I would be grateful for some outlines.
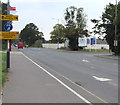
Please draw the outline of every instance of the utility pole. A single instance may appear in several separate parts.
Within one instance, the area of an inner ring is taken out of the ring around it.
[[[115,13],[115,40],[114,41],[115,51],[117,51],[117,0],[116,0]]]
[[[9,71],[10,65],[10,43],[9,42],[11,41],[7,40],[7,73]],[[10,6],[10,1],[8,0],[7,5],[7,15],[10,15],[10,8],[9,10]]]
[[[59,33],[60,35],[59,28],[59,18],[58,20],[58,43],[57,41],[58,45],[58,50],[59,48]]]

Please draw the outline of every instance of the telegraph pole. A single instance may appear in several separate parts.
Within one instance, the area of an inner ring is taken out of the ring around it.
[[[58,20],[58,40],[57,45],[58,43],[58,50],[59,48],[59,37],[60,33],[59,30],[60,32],[59,27],[59,18]]]
[[[114,41],[115,51],[117,51],[117,0],[116,0],[115,13],[115,40]]]

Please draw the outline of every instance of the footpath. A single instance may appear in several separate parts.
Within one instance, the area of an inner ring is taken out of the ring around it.
[[[62,85],[57,81],[32,62],[28,59],[26,58],[22,52],[16,51],[12,51],[11,54],[11,67],[8,74],[8,80],[3,89],[2,103],[84,103],[81,99],[74,94],[68,89]]]

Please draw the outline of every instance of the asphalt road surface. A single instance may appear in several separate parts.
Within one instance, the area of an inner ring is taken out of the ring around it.
[[[25,49],[20,49],[23,53],[38,64],[47,69],[48,71],[57,76],[57,75],[61,76],[66,79],[70,81],[71,81],[87,91],[104,102],[113,103],[118,103],[118,60],[103,58],[95,57],[97,56],[94,56],[99,54],[87,53],[80,52],[64,51],[60,51],[48,49],[38,48],[23,48]],[[65,84],[70,85],[69,83],[67,84],[67,83]],[[75,90],[78,91],[79,91],[79,89]],[[89,97],[87,94],[86,97]],[[63,79],[61,78],[60,78],[61,80]]]
[[[98,54],[88,53],[69,51],[62,51],[50,49],[38,48],[28,48],[20,49],[14,48],[12,52],[11,53],[11,66],[10,70],[9,77],[10,80],[6,83],[4,88],[3,91],[3,103],[86,103],[91,105],[91,103],[118,103],[118,60],[105,58],[97,57],[97,55],[106,55],[104,54]]]

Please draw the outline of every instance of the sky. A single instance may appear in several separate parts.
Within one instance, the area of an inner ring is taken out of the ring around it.
[[[13,21],[13,30],[11,31],[18,31],[20,32],[26,25],[30,23],[34,23],[39,29],[39,31],[42,31],[46,40],[49,40],[50,38],[50,33],[53,29],[53,27],[54,25],[59,23],[64,25],[65,24],[64,15],[65,11],[67,7],[74,6],[78,8],[82,8],[84,9],[84,13],[88,16],[86,17],[87,21],[87,28],[90,32],[93,26],[92,22],[89,20],[94,19],[99,19],[99,18],[102,14],[103,11],[104,13],[104,8],[110,3],[116,4],[115,3],[116,0],[10,0],[10,4],[12,7],[16,7],[16,13],[12,14],[14,15],[18,15],[19,21]],[[7,3],[7,0],[1,0],[2,2]]]

